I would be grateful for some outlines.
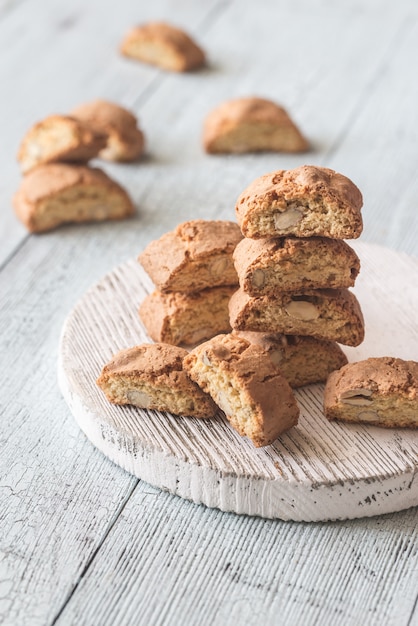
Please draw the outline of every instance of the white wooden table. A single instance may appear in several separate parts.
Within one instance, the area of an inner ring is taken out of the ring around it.
[[[222,513],[162,492],[130,476],[97,451],[78,429],[55,383],[58,340],[64,319],[85,290],[116,265],[135,256],[150,241],[185,220],[197,217],[234,219],[234,200],[251,180],[268,171],[310,163],[329,166],[351,177],[363,191],[365,228],[362,239],[418,256],[418,6],[415,1],[363,0],[259,0],[253,3],[236,0],[153,0],[152,4],[117,1],[0,0],[0,193],[2,217],[0,224],[0,409],[0,624],[19,626],[57,625],[218,624],[250,625],[301,624],[418,626],[417,508],[376,518],[314,524],[274,521]],[[21,136],[33,122],[53,112],[66,112],[78,103],[100,96],[132,108],[139,116],[148,140],[148,156],[139,165],[105,165],[106,170],[127,187],[139,209],[131,222],[66,227],[42,236],[29,236],[13,215],[10,200],[21,178],[14,158]],[[269,97],[285,105],[315,146],[310,155],[263,155],[225,158],[205,156],[200,145],[201,123],[208,110],[226,98],[251,94]],[[171,20],[194,34],[208,52],[210,68],[186,76],[171,75],[122,59],[116,51],[121,37],[131,25],[154,18]]]

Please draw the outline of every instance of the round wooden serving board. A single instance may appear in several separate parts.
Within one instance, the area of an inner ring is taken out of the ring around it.
[[[313,521],[362,517],[402,510],[418,504],[418,431],[395,429],[327,422],[322,413],[323,385],[310,385],[296,392],[301,411],[299,424],[269,447],[256,449],[250,441],[238,435],[220,413],[213,421],[184,418],[149,410],[111,405],[95,383],[103,365],[120,349],[150,341],[137,315],[138,304],[154,287],[137,261],[130,261],[115,269],[84,295],[66,320],[61,337],[59,363],[59,382],[63,395],[80,427],[93,444],[114,462],[144,481],[187,499],[226,511],[287,520]],[[362,306],[366,324],[366,339],[360,347],[344,349],[350,361],[385,355],[418,360],[418,260],[374,245],[355,243],[355,247],[361,259],[362,269],[354,290]]]

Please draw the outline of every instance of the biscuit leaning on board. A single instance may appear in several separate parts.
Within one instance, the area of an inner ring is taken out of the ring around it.
[[[358,238],[362,231],[361,207],[363,202],[361,193],[350,179],[328,168],[305,165],[292,170],[281,170],[259,177],[246,188],[237,200],[236,209],[237,220],[244,236],[255,239],[288,236],[304,237],[319,236],[337,239],[351,239]]]
[[[202,49],[195,43],[193,39],[182,30],[164,22],[152,22],[131,29],[124,38],[121,45],[121,54],[136,60],[154,65],[166,70],[178,72],[184,72],[201,67],[205,62],[205,55]]]
[[[300,238],[289,237],[280,239],[260,240],[245,238],[236,246],[233,257],[241,288],[251,296],[273,295],[277,292],[324,288],[339,288],[353,286],[360,269],[360,261],[353,249],[345,241],[319,237]]]
[[[241,153],[265,151],[286,152],[303,152],[309,149],[309,144],[289,116],[285,109],[269,100],[255,97],[248,97],[231,100],[223,103],[210,112],[204,121],[203,144],[207,153]]]
[[[143,132],[137,127],[137,119],[131,112],[120,106],[108,101],[102,100],[96,100],[78,106],[72,110],[71,115],[82,122],[87,124],[97,132],[106,136],[106,146],[99,152],[98,156],[103,159],[111,161],[124,162],[129,162],[137,160],[143,153],[145,141]]]
[[[210,287],[225,285],[238,285],[238,278],[234,266],[232,255],[237,243],[243,239],[238,225],[234,222],[218,220],[191,220],[178,225],[175,230],[165,234],[157,240],[151,242],[137,258],[160,291],[185,292],[197,291]]]
[[[109,401],[115,404],[132,405],[143,408],[169,412],[178,415],[192,416],[200,418],[208,418],[215,415],[217,408],[210,396],[203,392],[188,376],[183,369],[182,360],[187,355],[187,351],[178,347],[161,344],[143,344],[118,352],[104,367],[96,383],[104,392]]]
[[[64,115],[51,115],[34,125],[26,134],[21,143],[17,157],[23,173],[27,173],[39,165],[54,162],[69,162],[84,163],[97,156],[106,145],[106,136],[102,133],[97,131],[87,124],[70,116]]]
[[[337,343],[332,341],[311,337],[247,331],[236,331],[232,333],[263,348],[275,365],[277,365],[292,388],[295,388],[314,383],[325,382],[330,373],[339,369],[347,363],[347,358]]]
[[[325,416],[330,420],[341,420],[349,422],[360,422],[366,424],[384,427],[403,427],[418,428],[418,363],[391,357],[377,357],[349,364],[329,376],[324,393],[324,408]]]
[[[233,329],[263,332],[310,336],[322,339],[326,339],[350,346],[357,346],[364,340],[364,321],[360,306],[354,294],[346,289],[331,289],[311,290],[300,294],[292,293],[279,293],[274,296],[251,297],[240,289],[232,297],[229,304],[230,316],[230,322]]]
[[[221,286],[190,293],[181,293],[177,292],[163,293],[157,290],[147,296],[139,307],[139,315],[150,337],[155,341],[178,345],[182,344],[192,345],[210,338],[222,332],[230,331],[228,304],[230,299],[236,288],[235,286]]]
[[[123,219],[131,215],[134,211],[134,207],[128,194],[122,187],[97,168],[59,163],[52,163],[37,167],[23,178],[19,189],[14,196],[13,201],[16,214],[30,232],[42,232],[50,230],[64,223]]]
[[[266,446],[272,443],[284,432],[296,424],[298,420],[299,410],[290,386],[277,367],[263,349],[239,337],[231,335],[219,335],[195,348],[184,358],[183,365],[191,378],[206,392],[210,394],[216,403],[225,413],[231,425],[243,436],[249,437],[256,447]]]

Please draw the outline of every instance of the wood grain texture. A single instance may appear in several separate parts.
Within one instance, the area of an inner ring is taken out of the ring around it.
[[[270,446],[256,450],[250,441],[241,438],[220,414],[215,420],[199,420],[128,407],[111,405],[95,383],[103,366],[118,351],[150,340],[137,314],[138,306],[154,287],[143,269],[135,260],[114,270],[87,293],[67,319],[61,339],[59,373],[61,389],[79,425],[93,443],[112,460],[143,480],[183,497],[228,511],[272,518],[312,521],[370,516],[418,505],[418,431],[329,423],[322,414],[323,385],[313,385],[297,390],[296,395],[301,411],[299,424]],[[351,361],[359,360],[373,356],[394,355],[411,360],[418,354],[418,330],[414,318],[418,305],[418,291],[410,286],[418,283],[418,261],[375,246],[355,243],[363,267],[355,289],[365,316],[366,340],[360,347],[346,349]],[[394,337],[393,320],[397,323]]]
[[[92,566],[80,581],[77,592],[58,620],[57,625],[98,623],[102,625],[173,624],[239,626],[321,624],[340,626],[374,626],[407,624],[413,608],[418,578],[416,566],[418,509],[370,519],[310,525],[239,516],[205,508],[166,494],[140,482]]]
[[[0,59],[2,139],[0,143],[2,219],[0,225],[0,370],[1,442],[0,621],[9,626],[51,624],[65,606],[60,623],[138,623],[137,616],[147,615],[153,623],[258,623],[258,614],[270,625],[282,614],[288,624],[345,624],[372,623],[417,626],[417,554],[413,548],[418,510],[350,523],[309,525],[265,521],[210,511],[165,494],[146,495],[141,506],[125,507],[122,527],[116,521],[136,482],[94,450],[81,436],[55,386],[55,362],[59,332],[65,316],[86,289],[117,264],[134,256],[152,239],[190,217],[232,218],[234,200],[248,181],[269,170],[301,164],[299,160],[282,156],[211,159],[202,153],[199,142],[202,116],[221,100],[253,91],[282,102],[316,145],[309,162],[328,165],[350,175],[365,193],[365,240],[383,243],[417,255],[418,214],[415,210],[416,58],[416,1],[344,0],[334,5],[327,0],[291,0],[209,4],[185,0],[135,4],[127,0],[82,2],[7,0],[0,5]],[[20,138],[34,120],[94,97],[105,97],[135,108],[148,136],[148,158],[138,166],[105,166],[133,194],[139,215],[128,223],[64,228],[42,237],[28,236],[13,215],[9,201],[20,179],[14,157]],[[123,30],[137,20],[170,16],[196,36],[208,51],[212,63],[206,73],[175,78],[121,59],[113,52]],[[145,484],[137,488],[156,493]],[[230,581],[231,568],[238,574]]]

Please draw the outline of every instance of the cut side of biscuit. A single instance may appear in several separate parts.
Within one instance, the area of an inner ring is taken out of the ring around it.
[[[158,22],[148,24],[134,28],[125,36],[121,46],[121,51],[123,55],[170,71],[183,72],[195,69],[205,64],[205,56],[203,51],[185,32],[166,23]]]
[[[240,435],[249,437],[256,447],[267,446],[277,439],[281,434],[296,424],[299,416],[299,410],[289,384],[261,347],[250,344],[243,339],[232,335],[220,335],[194,349],[184,360],[183,364],[190,377],[206,392],[210,394],[216,403],[225,413],[232,427],[236,429]]]
[[[181,224],[173,231],[167,233],[157,240],[151,242],[141,254],[138,259],[159,290],[166,292],[193,292],[212,287],[227,285],[238,285],[238,278],[234,266],[232,256],[237,243],[243,239],[238,225],[233,222],[217,220],[192,220]]]
[[[303,152],[309,149],[309,144],[289,116],[285,109],[269,100],[252,97],[231,100],[223,103],[212,111],[207,117],[204,124],[203,143],[207,153],[241,153],[265,151],[284,152]]]
[[[343,241],[321,237],[299,238],[288,237],[279,239],[259,240],[244,238],[236,247],[233,257],[241,288],[251,296],[273,295],[278,292],[291,291],[295,292],[321,288],[340,288],[354,286],[355,280],[360,270],[360,261],[353,249]]]
[[[254,181],[239,197],[236,206],[237,220],[245,237],[257,239],[285,236],[306,237],[319,236],[337,239],[351,239],[358,238],[362,231],[362,218],[361,214],[362,196],[358,188],[346,177],[330,169],[307,165],[291,170],[281,170],[262,176]]]
[[[183,369],[182,362],[187,353],[183,348],[161,344],[144,344],[120,351],[105,365],[97,382],[98,386],[103,390],[107,398],[111,403],[170,412],[176,415],[193,416],[199,418],[208,418],[215,415],[217,408],[209,395],[205,393],[191,380]]]
[[[360,306],[354,294],[346,289],[336,289],[310,290],[301,294],[283,293],[272,296],[251,297],[240,289],[232,297],[230,301],[230,322],[233,329],[294,335],[310,336],[322,339],[326,339],[350,346],[357,346],[364,340],[364,321]]]
[[[177,345],[194,345],[220,333],[230,331],[228,307],[229,301],[236,288],[232,287],[216,287],[189,294],[181,293],[163,293],[156,291],[146,297],[139,309],[139,315],[149,335],[154,341]]]
[[[106,136],[106,146],[99,152],[98,156],[103,159],[111,161],[122,162],[128,162],[137,160],[143,154],[145,141],[143,132],[137,127],[137,119],[131,112],[120,106],[108,101],[102,100],[95,100],[95,101],[83,104],[75,108],[71,113],[73,117],[90,126],[96,132]]]
[[[380,357],[349,364],[330,375],[325,388],[324,401],[324,408],[325,416],[330,420],[340,420],[348,422],[360,422],[366,424],[384,427],[397,427],[418,428],[418,363],[391,357]]]
[[[42,232],[50,230],[62,224],[72,222],[100,221],[126,218],[134,212],[134,207],[130,198],[124,189],[99,169],[59,163],[44,165],[38,167],[23,178],[21,185],[14,197],[13,201],[16,214],[30,232]]]
[[[46,118],[32,127],[22,140],[18,155],[18,159],[23,173],[27,173],[37,166],[47,163],[58,162],[74,162],[85,163],[99,154],[106,144],[106,136],[80,121],[69,116],[61,115],[53,115]]]
[[[314,383],[325,382],[330,373],[339,369],[347,363],[347,358],[338,344],[332,341],[308,337],[246,331],[233,331],[233,333],[253,344],[258,345],[267,353],[274,364],[278,366],[291,387],[295,388]]]

